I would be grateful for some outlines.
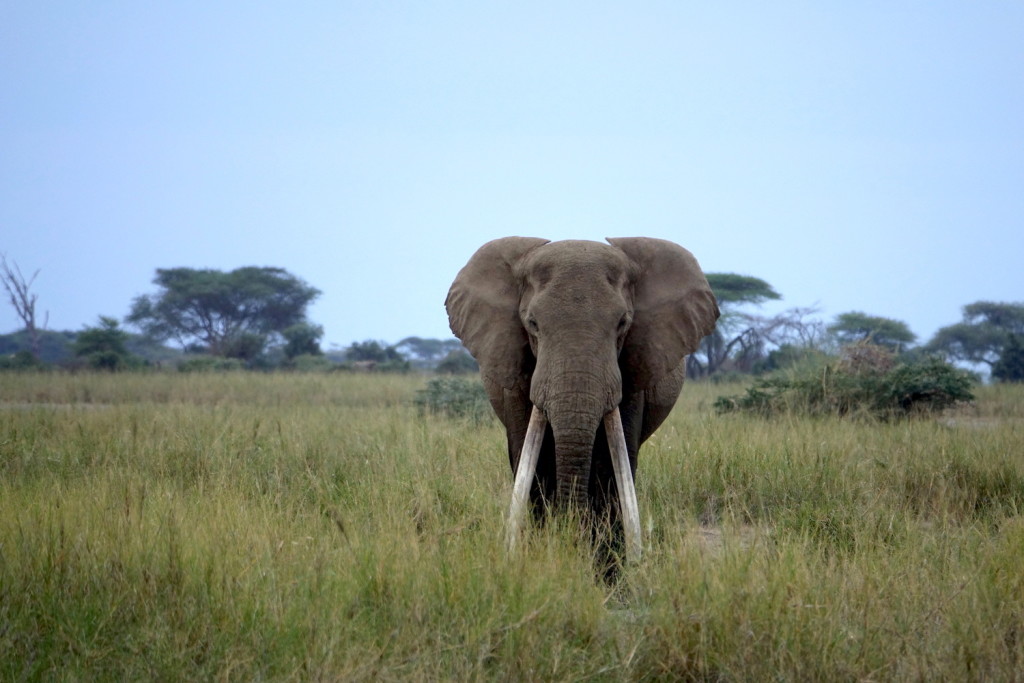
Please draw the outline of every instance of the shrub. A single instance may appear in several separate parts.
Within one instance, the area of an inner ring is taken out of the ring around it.
[[[337,369],[338,365],[321,354],[302,354],[297,356],[287,359],[281,364],[281,368],[303,372],[327,372]]]
[[[468,418],[476,422],[481,422],[493,414],[487,395],[480,381],[454,377],[449,378],[439,377],[430,380],[424,389],[418,391],[415,401],[421,415],[429,414],[441,414],[449,417]]]
[[[8,355],[0,356],[0,370],[31,371],[44,369],[46,365],[35,357],[29,350],[20,350]]]
[[[141,359],[128,352],[126,345],[129,335],[120,329],[117,319],[106,316],[99,316],[99,326],[85,328],[78,335],[73,345],[76,357],[88,367],[95,370],[115,371],[136,368],[142,366]]]
[[[217,372],[241,370],[245,367],[244,363],[240,360],[235,358],[225,358],[213,356],[197,356],[183,361],[178,366],[179,372]]]
[[[437,366],[436,371],[440,374],[448,374],[453,375],[474,373],[479,371],[479,367],[477,363],[465,350],[458,349],[450,352]]]
[[[805,367],[787,374],[775,374],[757,380],[745,395],[720,397],[714,404],[719,413],[740,411],[769,416],[784,412],[814,415],[837,415],[862,414],[883,419],[940,411],[959,402],[973,400],[970,375],[935,357],[930,357],[902,363],[891,353],[877,346],[854,345],[845,349],[839,361],[814,367]]]

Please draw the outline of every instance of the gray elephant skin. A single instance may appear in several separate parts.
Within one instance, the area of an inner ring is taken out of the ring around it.
[[[630,487],[636,471],[639,447],[667,418],[685,382],[685,356],[696,350],[701,339],[712,332],[719,313],[716,299],[695,257],[676,243],[652,238],[609,238],[606,242],[509,237],[485,243],[456,276],[445,301],[451,329],[477,360],[490,403],[506,429],[509,460],[515,474],[535,406],[542,416],[543,436],[528,494],[536,510],[573,506],[614,523],[620,513],[605,418],[618,407],[629,465]]]

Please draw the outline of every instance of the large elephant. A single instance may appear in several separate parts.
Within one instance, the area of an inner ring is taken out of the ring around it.
[[[617,521],[620,497],[628,552],[640,553],[639,521],[633,484],[639,447],[667,417],[680,393],[685,375],[685,358],[713,328],[720,313],[714,296],[693,254],[672,242],[649,238],[609,238],[609,244],[575,240],[551,242],[540,238],[510,237],[488,242],[475,253],[454,280],[445,302],[452,330],[477,360],[491,404],[506,429],[510,462],[516,479],[509,521],[509,543],[514,545],[528,490],[537,511],[545,504],[560,508],[571,505]]]

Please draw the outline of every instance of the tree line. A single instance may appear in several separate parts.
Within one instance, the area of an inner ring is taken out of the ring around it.
[[[123,320],[108,316],[78,332],[50,332],[38,319],[33,285],[39,271],[26,278],[20,269],[0,256],[0,280],[23,327],[18,333],[0,336],[0,368],[36,367],[48,363],[113,370],[167,364],[196,369],[238,368],[343,369],[371,371],[399,371],[433,369],[454,373],[476,371],[476,364],[457,340],[408,337],[394,344],[370,339],[325,352],[321,347],[324,328],[308,319],[307,308],[322,292],[284,269],[271,267],[244,267],[229,271],[186,268],[156,269],[154,293],[136,296]],[[763,303],[783,298],[768,282],[756,277],[731,273],[710,273],[706,275],[723,312],[715,330],[686,361],[690,378],[723,378],[739,374],[764,374],[819,355],[835,355],[840,348],[853,344],[873,344],[907,358],[926,355],[985,368],[994,380],[1024,382],[1024,303],[978,301],[964,306],[962,320],[940,329],[927,343],[921,344],[904,321],[855,311],[841,313],[830,324],[819,319],[815,308],[792,308],[771,317],[758,314]],[[121,328],[122,322],[136,331]]]

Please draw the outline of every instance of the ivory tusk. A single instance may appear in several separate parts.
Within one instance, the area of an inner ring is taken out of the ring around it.
[[[623,521],[626,545],[626,556],[632,562],[639,561],[642,553],[641,531],[639,511],[635,488],[619,409],[617,407],[605,416],[604,423],[615,476]]]
[[[506,528],[506,547],[510,553],[514,550],[522,521],[525,515],[530,488],[534,477],[547,424],[546,418],[535,405],[532,410],[531,416],[517,468]]]

